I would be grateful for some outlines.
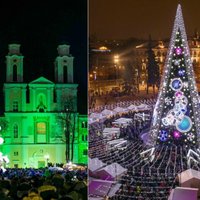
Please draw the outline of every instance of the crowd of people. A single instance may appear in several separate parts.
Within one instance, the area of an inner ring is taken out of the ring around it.
[[[16,168],[8,168],[5,172],[1,171],[0,176],[0,199],[3,200],[72,200],[87,199],[87,166],[74,170],[70,170],[63,168],[62,170],[59,168],[47,168],[49,167],[39,169],[25,168],[18,169]]]

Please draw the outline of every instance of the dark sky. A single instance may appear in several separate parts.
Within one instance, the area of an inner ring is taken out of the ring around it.
[[[96,34],[97,38],[102,39],[123,39],[127,38],[134,37],[142,39],[147,39],[150,33],[153,39],[161,39],[170,38],[175,17],[177,6],[179,2],[182,8],[185,24],[187,35],[192,35],[196,27],[200,32],[200,14],[199,10],[200,6],[200,0],[90,0],[89,11],[89,18],[90,24],[89,26],[90,34]]]
[[[24,56],[24,72],[25,82],[29,82],[41,76],[44,76],[54,82],[54,61],[57,55],[57,45],[66,43],[70,45],[70,51],[74,57],[74,67],[75,69],[74,82],[79,84],[78,103],[79,101],[79,112],[86,114],[87,112],[87,0],[80,0],[55,1],[52,3],[49,1],[44,3],[32,5],[29,1],[8,1],[8,4],[0,2],[0,69],[1,79],[0,77],[1,85],[5,80],[5,57],[8,52],[8,44],[13,43],[21,43],[21,52]],[[1,92],[2,87],[0,89]]]

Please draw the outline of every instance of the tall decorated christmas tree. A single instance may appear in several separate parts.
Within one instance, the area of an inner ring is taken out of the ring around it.
[[[188,45],[187,40],[182,13],[181,7],[182,6],[178,5],[177,11],[172,34],[166,59],[159,92],[157,102],[154,109],[152,121],[149,138],[149,145],[154,146],[161,144],[166,144],[185,145],[190,147],[198,145],[199,141],[200,127],[200,117],[199,100],[198,91],[196,85],[194,73]]]

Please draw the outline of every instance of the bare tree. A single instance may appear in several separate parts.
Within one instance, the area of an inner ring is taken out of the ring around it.
[[[60,120],[61,125],[64,129],[64,134],[65,136],[64,141],[66,145],[66,151],[65,153],[66,157],[66,161],[67,163],[71,161],[73,161],[74,149],[75,134],[76,128],[76,117],[77,115],[75,107],[75,100],[73,96],[69,95],[63,99],[63,112],[58,116],[59,122]]]

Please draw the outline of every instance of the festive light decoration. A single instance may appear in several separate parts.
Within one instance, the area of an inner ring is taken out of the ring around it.
[[[168,134],[166,130],[161,130],[160,137],[159,135],[160,141],[162,141],[163,142],[167,140],[168,138]]]
[[[178,5],[172,35],[169,46],[168,52],[165,63],[159,92],[157,102],[154,109],[153,116],[152,124],[150,130],[149,144],[153,146],[157,144],[164,143],[185,144],[196,145],[197,141],[200,139],[198,133],[200,133],[200,125],[199,121],[200,117],[199,98],[197,89],[195,79],[190,53],[187,41],[187,37],[185,31],[184,23],[182,15],[181,7],[182,6]]]
[[[183,94],[183,92],[179,91],[175,93],[175,96],[178,98],[182,96]]]
[[[185,74],[185,70],[181,69],[178,71],[178,75],[180,76],[184,76]]]
[[[174,138],[176,138],[177,139],[181,137],[181,133],[178,131],[174,131],[173,134]]]
[[[183,85],[181,79],[179,78],[175,78],[171,80],[170,87],[175,91],[177,91],[181,89]]]
[[[181,122],[176,125],[177,130],[179,130],[181,132],[186,132],[190,131],[190,130],[192,127],[192,122],[190,118],[186,116],[181,120]]]
[[[175,66],[176,66],[180,65],[180,60],[179,59],[175,59],[174,62]]]
[[[195,137],[193,133],[188,133],[187,138],[189,141],[193,141],[193,140]]]
[[[170,105],[172,103],[172,99],[170,97],[166,97],[165,100],[166,105]]]
[[[182,49],[180,48],[176,48],[175,51],[177,55],[183,54],[182,53]]]

